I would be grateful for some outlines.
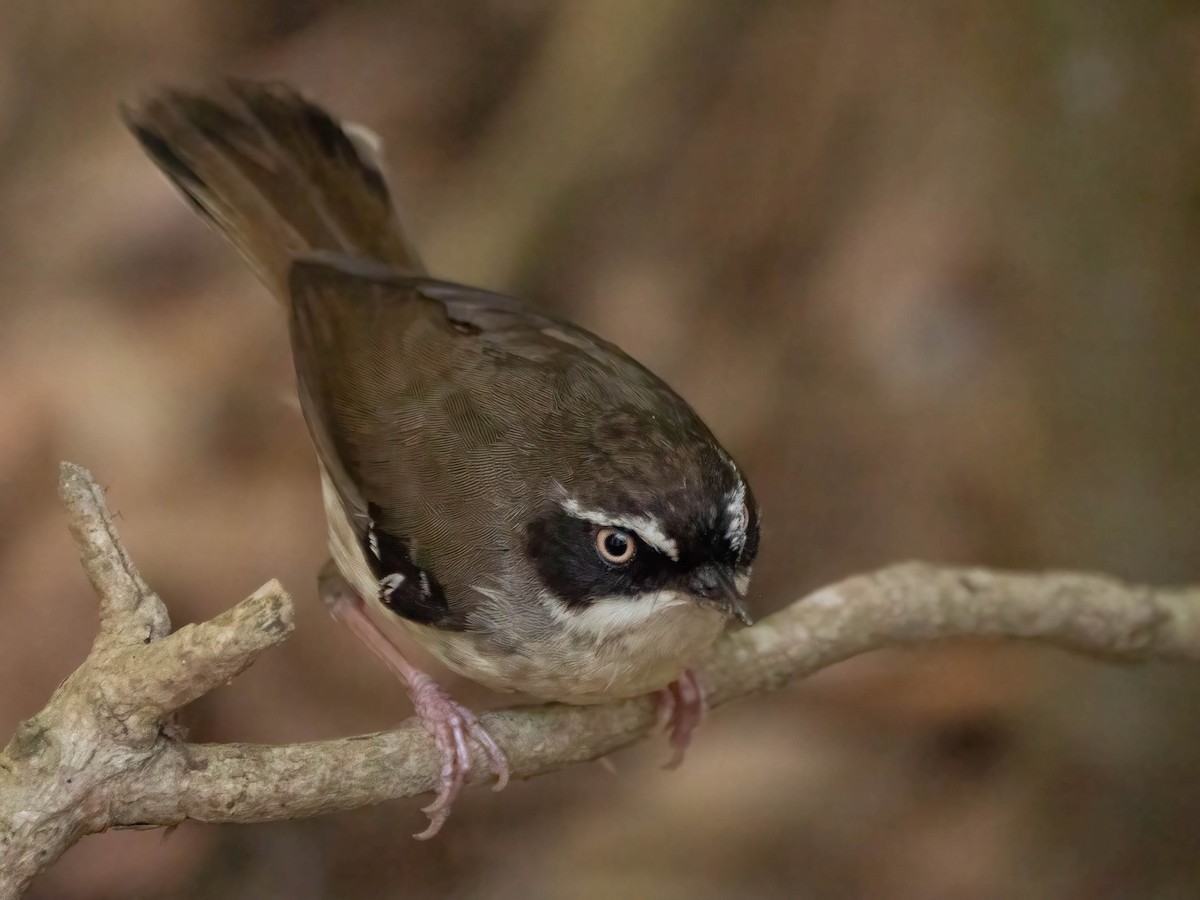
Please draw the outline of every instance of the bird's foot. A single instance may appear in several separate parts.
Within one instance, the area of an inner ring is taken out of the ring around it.
[[[468,736],[478,742],[488,757],[490,767],[497,776],[496,792],[507,786],[511,770],[506,755],[470,710],[451,699],[433,679],[424,673],[417,673],[408,680],[409,693],[416,713],[436,743],[443,760],[436,797],[432,804],[422,809],[430,818],[429,827],[414,836],[417,840],[425,840],[437,835],[450,813],[451,807],[472,767],[472,758],[467,740]]]
[[[507,757],[471,711],[452,700],[430,676],[413,665],[370,618],[361,599],[330,562],[323,569],[319,579],[320,592],[334,618],[342,622],[404,682],[415,712],[436,743],[443,760],[436,797],[424,811],[431,817],[428,828],[413,837],[424,840],[436,835],[448,817],[451,806],[472,768],[472,759],[467,737],[478,741],[498,779],[494,789],[498,791],[507,785],[510,775]]]
[[[687,668],[677,680],[659,692],[658,709],[659,721],[668,733],[670,745],[673,749],[672,757],[664,768],[675,770],[682,762],[694,731],[706,717],[708,709],[705,690],[696,672]]]

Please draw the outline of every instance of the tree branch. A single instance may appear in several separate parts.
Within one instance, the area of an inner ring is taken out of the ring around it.
[[[427,792],[435,786],[441,759],[421,725],[409,722],[391,732],[299,745],[191,744],[172,737],[170,714],[243,670],[264,649],[283,640],[292,629],[291,599],[274,580],[220,617],[171,633],[166,608],[141,579],[119,540],[100,491],[84,469],[64,463],[60,489],[87,574],[100,597],[101,630],[87,661],[64,682],[41,713],[24,722],[0,758],[0,899],[17,897],[31,879],[84,834],[118,826],[175,824],[189,818],[209,822],[247,822],[315,815]],[[1102,576],[1066,573],[1020,574],[909,563],[848,579],[796,602],[752,627],[728,634],[715,647],[704,673],[714,707],[754,692],[770,690],[870,649],[956,637],[1004,637],[1034,640],[1113,661],[1200,660],[1200,589],[1136,588]],[[509,756],[514,774],[528,777],[604,755],[646,736],[655,724],[655,703],[650,697],[586,707],[549,705],[484,714],[482,721]]]

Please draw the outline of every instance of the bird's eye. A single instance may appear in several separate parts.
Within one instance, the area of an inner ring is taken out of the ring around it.
[[[634,538],[628,533],[620,529],[609,527],[600,528],[596,535],[596,549],[602,559],[609,563],[617,565],[623,565],[627,563],[633,558],[636,548]]]

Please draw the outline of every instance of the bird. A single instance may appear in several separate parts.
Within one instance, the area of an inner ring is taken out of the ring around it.
[[[503,295],[430,276],[405,228],[385,176],[382,141],[369,129],[340,119],[287,83],[228,79],[196,90],[157,87],[119,110],[144,152],[199,214],[241,253],[285,310],[301,408],[318,461],[331,558],[320,570],[317,589],[332,613],[399,677],[443,760],[423,839],[439,832],[473,764],[469,739],[477,741],[500,790],[511,775],[507,756],[471,710],[453,700],[432,675],[413,664],[394,638],[403,632],[452,672],[494,690],[578,705],[657,693],[677,766],[707,706],[698,666],[720,635],[737,621],[749,626],[746,598],[760,537],[760,509],[741,469],[690,405],[658,377],[613,344],[578,326]]]

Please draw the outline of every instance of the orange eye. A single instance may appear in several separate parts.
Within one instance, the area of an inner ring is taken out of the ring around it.
[[[605,527],[599,530],[596,535],[596,548],[598,553],[606,562],[617,565],[623,565],[629,562],[635,555],[636,547],[634,538],[628,533],[620,529]]]

